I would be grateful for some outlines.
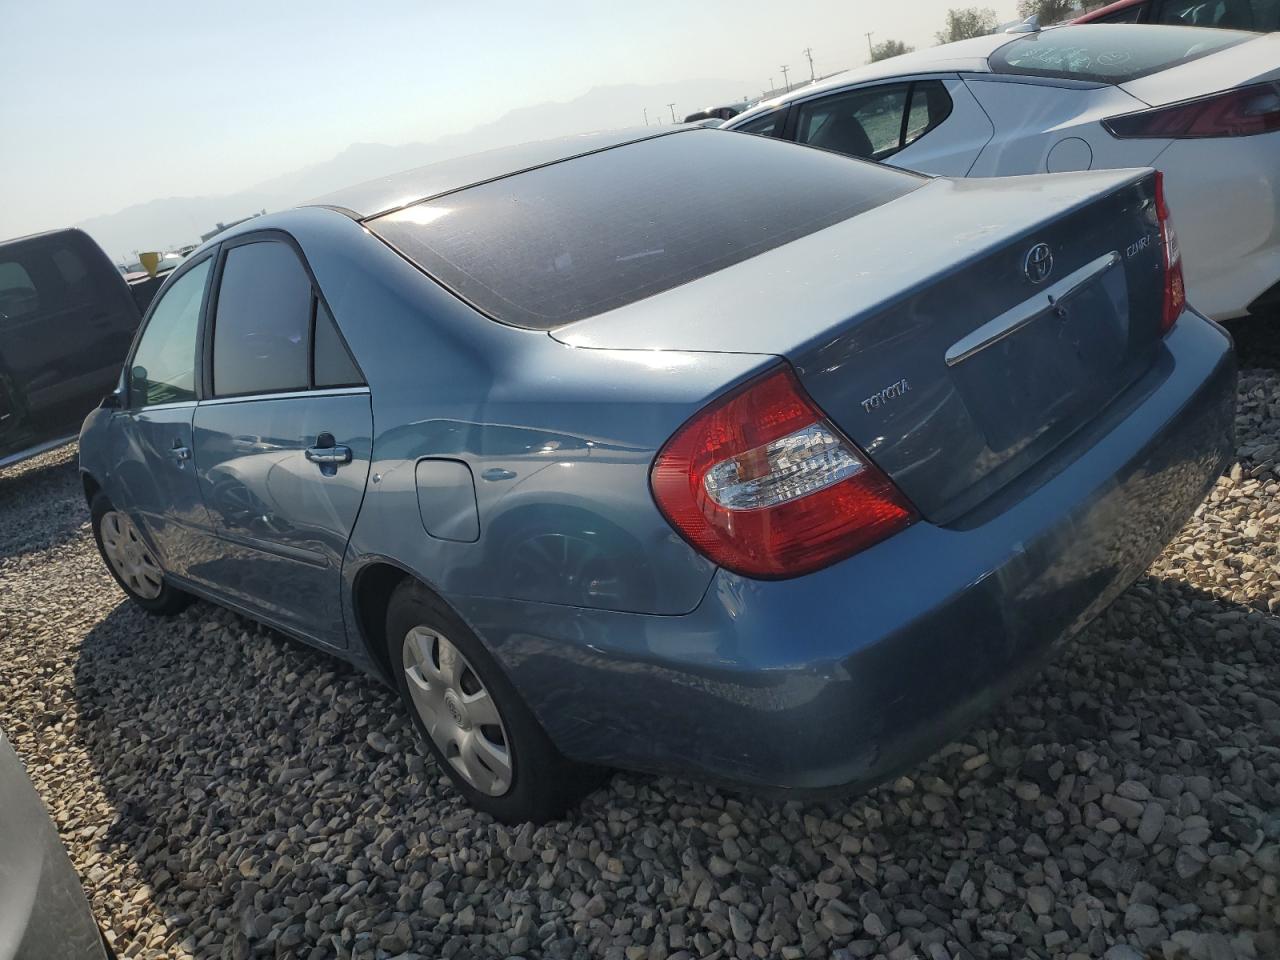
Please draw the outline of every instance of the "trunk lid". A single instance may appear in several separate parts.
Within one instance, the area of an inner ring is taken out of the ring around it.
[[[552,334],[572,346],[770,353],[787,358],[818,405],[888,473],[927,519],[944,524],[976,505],[1038,461],[1097,414],[1153,363],[1159,341],[1164,267],[1154,211],[1154,176],[1148,171],[1129,170],[965,181],[935,180],[920,190],[852,219],[646,301],[562,327]]]

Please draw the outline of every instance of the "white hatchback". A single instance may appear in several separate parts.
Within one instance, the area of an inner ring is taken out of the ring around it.
[[[1009,35],[986,36],[914,52],[856,69],[764,102],[724,124],[727,129],[779,137],[930,174],[982,177],[1152,165],[1164,172],[1169,202],[1179,229],[1190,302],[1217,320],[1280,306],[1280,35],[1160,25],[1087,24]]]

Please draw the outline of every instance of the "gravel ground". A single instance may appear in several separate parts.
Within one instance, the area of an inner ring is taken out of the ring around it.
[[[1240,460],[1153,568],[1028,687],[978,727],[899,780],[863,797],[807,804],[764,801],[679,781],[619,774],[571,819],[536,829],[502,827],[464,808],[419,749],[391,694],[345,665],[201,602],[174,620],[152,620],[127,605],[96,556],[75,474],[74,447],[53,452],[0,477],[0,719],[51,811],[103,926],[123,957],[617,957],[922,957],[1276,958],[1280,952],[1280,556],[1280,467],[1280,372],[1258,368],[1241,379]]]

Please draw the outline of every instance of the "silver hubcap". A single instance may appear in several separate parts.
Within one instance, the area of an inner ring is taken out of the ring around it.
[[[131,590],[144,599],[153,599],[161,593],[163,579],[162,570],[154,559],[149,549],[139,536],[136,526],[127,515],[116,511],[108,511],[103,515],[100,526],[100,532],[105,552],[115,572]]]
[[[407,633],[403,646],[403,667],[412,701],[431,739],[466,782],[479,791],[491,796],[502,796],[512,784],[512,761],[505,728],[495,702],[466,658],[444,635],[426,626],[416,626]]]

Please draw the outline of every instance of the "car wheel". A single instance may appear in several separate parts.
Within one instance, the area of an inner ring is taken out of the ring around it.
[[[388,651],[396,685],[417,729],[436,761],[471,805],[505,823],[542,822],[558,817],[602,781],[604,771],[564,759],[498,665],[468,627],[442,601],[416,582],[406,581],[392,594],[387,613]]]
[[[134,603],[150,613],[161,615],[175,614],[188,606],[193,597],[169,584],[153,552],[143,539],[134,521],[124,512],[116,509],[105,495],[99,491],[91,502],[92,527],[96,543],[106,565],[119,585]]]

